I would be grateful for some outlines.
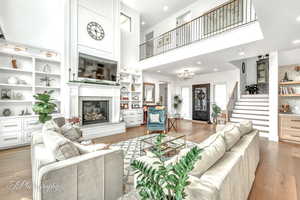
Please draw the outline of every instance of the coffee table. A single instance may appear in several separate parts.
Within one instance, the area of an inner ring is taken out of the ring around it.
[[[184,135],[176,135],[174,136],[167,136],[163,139],[162,146],[163,156],[166,158],[168,158],[173,156],[177,154],[181,149],[186,147],[186,136]],[[147,151],[152,151],[156,145],[155,143],[157,135],[153,135],[155,136],[152,136],[142,139],[140,143],[140,154],[141,156],[145,154],[146,154]]]

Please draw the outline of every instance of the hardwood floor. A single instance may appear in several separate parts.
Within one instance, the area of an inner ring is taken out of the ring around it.
[[[297,200],[297,196],[300,200],[300,145],[271,142],[262,138],[260,143],[261,149],[261,161],[257,171],[257,176],[248,200]],[[27,184],[32,182],[31,181],[30,147],[23,147],[10,150],[6,150],[0,151],[0,200],[32,200],[31,190],[31,186]],[[196,142],[200,142],[215,132],[214,126],[210,125],[186,121],[181,121],[179,127],[178,133],[170,132],[170,134],[185,134],[188,140]],[[102,138],[95,140],[98,143],[114,143],[143,135],[146,133],[145,127],[134,128],[128,129],[126,133]]]

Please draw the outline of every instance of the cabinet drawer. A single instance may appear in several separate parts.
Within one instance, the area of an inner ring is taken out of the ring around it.
[[[282,117],[281,120],[281,124],[282,128],[294,128],[299,129],[300,132],[300,117]]]
[[[40,129],[42,128],[42,124],[39,122],[37,118],[32,118],[30,119],[25,119],[24,122],[24,129],[26,130],[30,130],[34,129],[35,130]]]
[[[20,135],[20,133],[16,132],[12,132],[10,133],[2,133],[0,136],[0,147],[7,147],[17,145],[20,143],[19,137]]]
[[[0,132],[6,132],[17,131],[21,131],[22,127],[22,125],[21,120],[17,120],[19,119],[15,120],[1,120],[0,123]]]

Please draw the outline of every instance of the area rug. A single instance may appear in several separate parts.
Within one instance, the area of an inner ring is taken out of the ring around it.
[[[124,176],[123,180],[124,186],[124,192],[127,193],[132,190],[134,189],[133,186],[133,180],[134,174],[132,168],[130,167],[130,163],[134,160],[142,156],[143,156],[141,150],[145,147],[143,142],[140,141],[142,140],[151,137],[153,137],[154,140],[156,138],[152,136],[159,135],[157,134],[151,134],[153,135],[148,135],[135,138],[124,141],[114,144],[110,146],[115,147],[122,149],[124,153]],[[186,141],[186,148],[190,148],[196,145],[196,143]],[[168,140],[174,138],[171,136],[167,136],[166,139]],[[180,139],[179,142],[184,142],[183,139]]]

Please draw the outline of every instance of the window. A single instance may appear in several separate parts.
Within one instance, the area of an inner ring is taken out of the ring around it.
[[[122,30],[129,32],[131,32],[131,18],[128,16],[122,13],[121,12],[120,21],[120,25]]]
[[[189,119],[190,111],[190,88],[186,87],[185,87],[181,88],[182,105],[181,110],[182,117],[185,119]]]
[[[215,84],[214,87],[214,103],[219,106],[222,110],[226,110],[227,98],[227,89],[226,84]]]

